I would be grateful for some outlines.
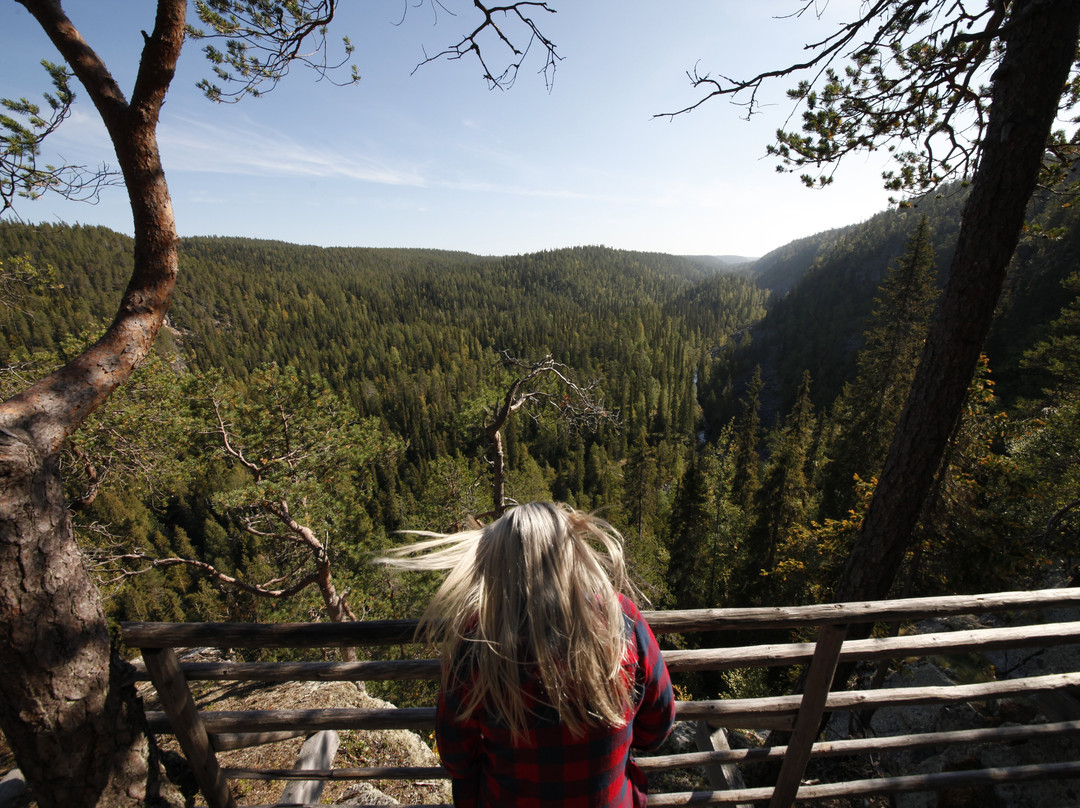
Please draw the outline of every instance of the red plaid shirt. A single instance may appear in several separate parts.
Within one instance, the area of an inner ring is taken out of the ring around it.
[[[629,748],[654,749],[668,736],[674,720],[674,702],[670,678],[654,635],[634,604],[620,595],[628,637],[626,666],[635,672],[635,695],[623,728],[596,726],[582,736],[572,736],[551,709],[535,702],[537,680],[527,674],[521,678],[527,706],[536,718],[524,742],[512,743],[509,732],[480,707],[467,721],[457,720],[468,691],[460,687],[440,694],[436,732],[439,754],[452,779],[454,803],[460,808],[479,806],[534,808],[561,806],[565,808],[639,808],[646,805],[645,776],[632,760]]]

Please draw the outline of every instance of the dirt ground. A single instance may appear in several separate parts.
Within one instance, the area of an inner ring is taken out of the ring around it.
[[[200,709],[216,710],[310,709],[333,708],[382,708],[394,706],[373,697],[350,682],[313,682],[275,685],[251,683],[208,686],[204,683],[193,683],[193,691]],[[439,760],[421,737],[414,732],[399,730],[360,731],[340,731],[340,745],[334,763],[335,767],[416,766],[437,766]],[[224,767],[265,768],[292,768],[304,739],[296,738],[288,741],[217,754],[219,763]],[[415,781],[389,781],[370,781],[376,789],[401,803],[422,804],[451,803],[449,786],[446,780]],[[232,780],[233,795],[239,804],[275,804],[286,786],[282,781]],[[320,802],[336,804],[357,788],[355,781],[327,783]],[[147,710],[158,709],[155,695],[150,687],[144,697]],[[175,741],[170,735],[162,739],[162,749],[178,751]]]

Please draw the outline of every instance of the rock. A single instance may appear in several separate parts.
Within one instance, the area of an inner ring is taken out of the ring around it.
[[[685,753],[698,751],[696,740],[696,723],[691,721],[678,721],[664,744],[665,753]]]
[[[985,719],[968,704],[946,704],[942,705],[917,705],[882,708],[875,711],[870,722],[868,736],[894,736],[975,728],[986,725]],[[885,688],[920,687],[946,687],[954,684],[941,669],[927,662],[920,662],[890,674],[885,683]],[[893,774],[909,773],[918,769],[923,761],[936,755],[933,747],[883,753],[881,763],[886,770]]]
[[[0,780],[0,808],[13,808],[24,803],[27,790],[25,779],[20,770],[16,768],[8,772]]]
[[[367,782],[359,782],[349,787],[338,804],[351,805],[401,805],[399,801],[383,793]]]

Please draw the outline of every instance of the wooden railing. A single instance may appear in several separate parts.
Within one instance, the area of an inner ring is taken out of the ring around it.
[[[822,783],[803,783],[808,763],[814,759],[963,744],[1016,744],[1040,738],[1080,735],[1080,672],[1076,669],[962,685],[829,691],[838,664],[1076,644],[1080,641],[1080,623],[1060,617],[1070,607],[1080,607],[1080,589],[1051,590],[797,607],[644,612],[657,635],[715,632],[786,630],[817,631],[816,641],[663,652],[671,673],[806,665],[801,695],[677,702],[677,721],[698,721],[699,752],[638,758],[647,773],[706,766],[712,790],[649,794],[649,806],[766,804],[780,808],[805,800],[1018,783],[1080,776],[1080,760],[1068,759],[1025,765]],[[412,641],[414,621],[380,621],[335,624],[124,623],[123,642],[142,651],[146,675],[157,689],[164,712],[147,713],[152,731],[175,734],[210,808],[234,808],[230,779],[273,779],[287,781],[430,779],[447,776],[439,767],[332,768],[326,761],[280,770],[222,769],[215,753],[281,738],[330,730],[410,729],[427,731],[434,726],[434,708],[198,711],[188,682],[202,680],[228,680],[252,682],[422,680],[438,677],[438,660],[331,662],[180,663],[174,649],[191,647],[308,649],[397,645]],[[1054,693],[1064,713],[1042,723],[827,741],[819,740],[825,714],[904,706],[1034,698]],[[912,627],[917,620],[989,613],[1024,613],[1021,625],[845,641],[848,626],[860,623]],[[729,750],[722,738],[726,729],[782,730],[790,735],[784,746]],[[772,786],[740,788],[737,765],[771,761],[780,768]],[[292,791],[289,804],[306,804]]]

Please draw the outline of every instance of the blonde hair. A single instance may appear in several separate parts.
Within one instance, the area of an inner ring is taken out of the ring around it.
[[[396,549],[376,562],[414,570],[450,570],[448,575],[421,618],[418,633],[442,648],[444,686],[469,685],[461,719],[466,719],[482,706],[508,726],[514,738],[525,736],[530,716],[521,688],[523,669],[534,665],[549,705],[574,735],[593,725],[624,726],[633,681],[621,672],[628,641],[618,592],[636,593],[626,574],[620,534],[604,520],[558,503],[533,503],[517,506],[488,526],[451,535],[417,532],[431,538]]]

